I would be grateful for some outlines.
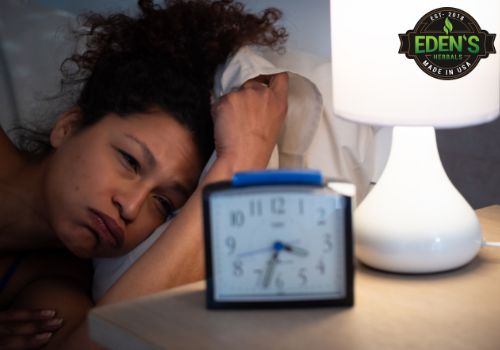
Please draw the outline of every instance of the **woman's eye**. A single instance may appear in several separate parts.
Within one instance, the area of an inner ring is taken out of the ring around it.
[[[119,152],[124,160],[130,168],[134,170],[134,172],[138,172],[140,169],[140,165],[138,161],[132,156],[126,152],[119,150]]]
[[[170,200],[164,197],[160,196],[155,196],[156,201],[158,202],[158,206],[161,213],[165,218],[166,219],[168,219],[176,209],[174,207]]]

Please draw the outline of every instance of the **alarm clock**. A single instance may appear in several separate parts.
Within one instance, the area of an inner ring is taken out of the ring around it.
[[[353,304],[353,246],[351,216],[351,196],[341,193],[339,183],[324,180],[320,172],[311,170],[267,170],[261,171],[236,173],[231,180],[207,185],[203,192],[203,209],[206,279],[206,306],[210,309],[237,308],[265,308],[323,306],[349,306]]]

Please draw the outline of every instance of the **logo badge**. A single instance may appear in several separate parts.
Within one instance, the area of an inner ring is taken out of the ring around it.
[[[429,12],[420,19],[413,30],[409,30],[404,34],[399,34],[401,44],[399,54],[406,54],[407,58],[414,59],[422,71],[434,78],[445,80],[458,79],[470,73],[477,65],[482,58],[486,58],[490,54],[496,53],[494,43],[496,34],[489,34],[486,30],[482,30],[474,18],[464,11],[456,8],[444,7]]]

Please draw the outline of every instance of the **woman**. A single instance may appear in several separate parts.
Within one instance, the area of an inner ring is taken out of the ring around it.
[[[264,168],[267,164],[286,114],[287,76],[282,74],[246,82],[242,88],[223,97],[212,106],[210,92],[216,67],[242,46],[250,44],[279,47],[287,37],[285,31],[274,26],[281,13],[270,8],[259,16],[245,13],[242,5],[231,1],[183,0],[169,1],[163,9],[154,5],[151,0],[140,0],[140,16],[134,18],[121,14],[106,16],[91,14],[85,17],[87,30],[79,35],[86,40],[86,50],[69,58],[62,67],[66,79],[62,87],[79,93],[75,104],[60,116],[49,133],[47,147],[37,148],[36,154],[18,150],[1,130],[0,135],[0,156],[4,163],[0,171],[0,308],[0,348],[92,348],[86,332],[85,315],[92,304],[88,295],[90,271],[83,258],[124,254],[138,244],[177,209],[183,207],[164,234],[122,277],[98,303],[107,304],[177,286],[203,277],[201,191],[205,184],[229,178],[235,171]],[[218,157],[201,183],[197,184],[202,168],[215,147]]]

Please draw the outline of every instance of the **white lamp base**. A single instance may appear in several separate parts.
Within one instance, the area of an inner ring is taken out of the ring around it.
[[[354,226],[356,241],[356,255],[364,263],[375,268],[398,273],[430,273],[444,271],[460,267],[474,258],[481,246],[481,233],[479,223],[474,211],[452,184],[444,171],[439,157],[434,129],[430,127],[395,127],[389,160],[377,184],[354,212]]]

